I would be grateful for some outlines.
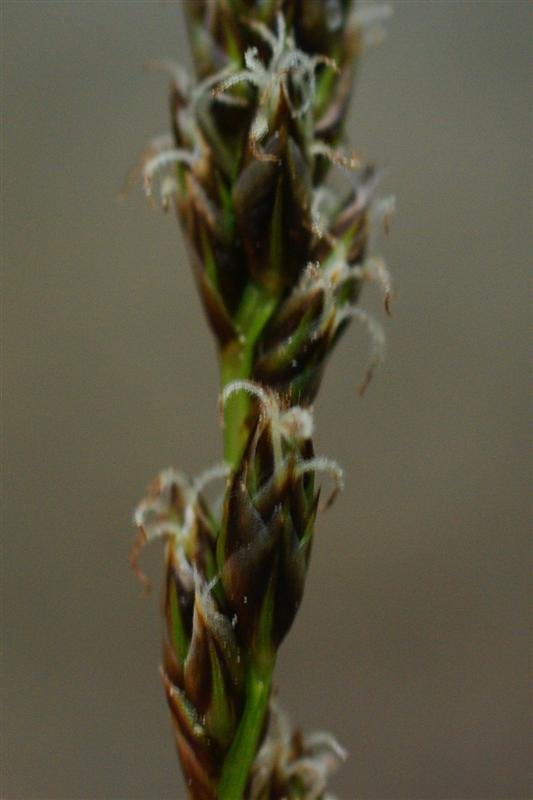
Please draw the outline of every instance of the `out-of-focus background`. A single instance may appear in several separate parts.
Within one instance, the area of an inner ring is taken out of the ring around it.
[[[365,157],[387,167],[382,193],[396,193],[399,209],[384,247],[397,285],[387,362],[362,401],[356,397],[368,350],[364,332],[353,327],[333,356],[317,406],[318,451],[337,458],[347,471],[346,491],[319,524],[304,605],[278,661],[277,684],[294,721],[309,729],[329,727],[351,753],[332,787],[342,800],[524,800],[533,796],[528,778],[529,492],[531,473],[527,400],[529,216],[531,169],[529,98],[531,5],[508,2],[397,2],[385,45],[369,52],[360,71],[348,130],[353,144]],[[153,57],[189,58],[179,2],[3,1],[3,280],[5,464],[2,522],[3,768],[0,794],[9,800],[182,800],[184,796],[158,673],[160,634],[157,592],[145,603],[127,565],[131,510],[154,473],[170,463],[194,473],[220,458],[215,357],[175,222],[147,208],[139,191],[122,207],[114,199],[123,177],[148,138],[168,129],[165,79],[143,72],[142,65]],[[157,584],[162,554],[155,546],[143,562]],[[377,291],[369,287],[365,304],[380,311]]]

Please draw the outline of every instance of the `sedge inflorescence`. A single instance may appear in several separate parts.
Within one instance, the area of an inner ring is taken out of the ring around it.
[[[302,599],[319,505],[320,477],[326,474],[333,487],[323,506],[328,508],[343,486],[343,472],[333,459],[313,452],[313,406],[329,355],[353,319],[364,324],[371,340],[369,364],[360,386],[362,394],[383,357],[385,338],[380,322],[357,304],[363,287],[369,281],[380,285],[387,314],[393,289],[386,263],[371,252],[373,229],[387,223],[394,206],[391,200],[373,202],[378,173],[344,146],[343,130],[356,62],[363,47],[379,38],[388,7],[353,5],[347,0],[193,0],[185,5],[196,70],[196,80],[170,61],[152,65],[170,75],[171,134],[155,138],[143,152],[140,169],[147,199],[178,217],[206,315],[216,340],[221,372],[220,413],[224,434],[224,461],[193,480],[171,468],[157,476],[133,515],[138,534],[130,555],[131,566],[148,589],[139,561],[143,545],[160,538],[165,544],[164,643],[161,673],[189,795],[194,800],[318,800],[325,796],[327,779],[346,754],[330,735],[294,733],[270,695],[277,649],[289,631]],[[215,480],[223,487],[219,501],[210,501],[205,487]]]

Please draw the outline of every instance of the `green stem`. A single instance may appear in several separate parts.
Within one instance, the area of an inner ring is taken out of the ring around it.
[[[218,787],[218,800],[242,800],[253,761],[255,757],[263,725],[270,694],[272,671],[272,666],[259,670],[250,664],[247,680],[246,704],[237,731],[225,760]]]
[[[245,706],[236,733],[224,762],[218,788],[218,800],[242,800],[252,764],[255,757],[269,699],[274,659],[269,657],[259,663],[250,659],[247,673]],[[277,305],[279,299],[251,281],[244,291],[242,300],[234,320],[239,336],[225,347],[221,355],[221,383],[223,388],[231,381],[239,379],[249,379],[253,373],[254,353],[257,342]],[[224,411],[224,458],[233,470],[238,466],[249,435],[247,420],[250,408],[250,396],[245,392],[237,392],[228,399]]]
[[[240,336],[228,344],[221,354],[221,389],[235,379],[249,379],[252,373],[254,351],[258,339],[276,307],[278,299],[256,284],[249,282],[235,318],[235,323]],[[224,411],[224,459],[234,469],[239,463],[249,432],[246,426],[246,420],[250,405],[250,397],[244,392],[239,392],[228,399]]]
[[[236,733],[223,764],[217,795],[218,800],[242,800],[252,764],[255,757],[269,700],[274,658],[265,658],[259,663],[250,659],[247,673],[245,705]],[[221,355],[221,383],[223,388],[231,381],[239,379],[249,379],[253,373],[254,353],[257,342],[277,305],[279,299],[254,283],[249,283],[244,292],[242,300],[234,320],[240,336],[225,347]],[[224,411],[224,458],[233,470],[238,467],[249,434],[247,420],[250,408],[250,396],[245,392],[237,392],[228,399]]]
[[[243,392],[239,392],[229,398],[224,409],[224,460],[234,469],[239,462],[246,439],[246,429],[245,424],[248,411],[249,397]],[[233,341],[225,348],[221,360],[221,389],[233,380],[249,378],[251,373],[253,349],[238,341]]]

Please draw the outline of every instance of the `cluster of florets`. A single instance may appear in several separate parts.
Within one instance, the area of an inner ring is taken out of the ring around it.
[[[342,486],[342,471],[332,460],[313,457],[311,442],[313,426],[312,409],[290,406],[272,391],[250,381],[239,380],[227,385],[221,396],[221,407],[236,393],[245,392],[256,403],[250,437],[238,469],[232,473],[225,464],[218,465],[192,480],[170,467],[157,476],[133,516],[139,533],[131,551],[130,563],[147,591],[149,584],[139,567],[139,556],[145,544],[160,539],[166,542],[165,631],[162,678],[174,723],[178,750],[195,797],[216,797],[216,779],[224,753],[235,734],[244,703],[244,671],[247,660],[275,652],[291,624],[302,596],[318,496],[313,480],[320,471],[331,474],[335,486],[327,505]],[[295,756],[294,741],[274,751],[265,744],[254,786],[263,786],[269,757],[272,762],[269,780],[299,776],[306,781],[318,781],[324,754],[306,742]],[[210,505],[204,494],[209,483],[219,479],[225,481],[223,500]]]
[[[279,305],[256,349],[254,380],[298,401],[313,399],[324,363],[351,318],[365,324],[371,339],[369,366],[359,389],[363,393],[385,352],[385,338],[382,326],[371,314],[355,305],[364,282],[375,281],[383,287],[385,308],[389,314],[393,283],[383,260],[366,254],[372,232],[384,226],[386,230],[395,205],[390,197],[371,205],[378,176],[373,169],[363,168],[357,155],[347,155],[316,134],[313,118],[317,90],[316,69],[338,69],[329,56],[311,56],[298,48],[279,14],[276,34],[259,21],[246,21],[263,46],[263,57],[255,45],[246,51],[243,70],[229,64],[194,86],[179,67],[163,66],[172,74],[174,103],[174,137],[158,137],[144,153],[142,168],[145,190],[150,199],[158,193],[163,208],[176,207],[189,237],[196,275],[209,319],[221,346],[242,334],[235,322],[235,309],[246,282],[242,262],[255,280],[281,295]],[[216,105],[248,114],[245,140],[236,149],[238,159],[228,157],[228,144],[217,127]],[[326,162],[354,174],[343,197],[319,179]],[[359,9],[356,25],[375,24],[376,14]],[[235,240],[235,224],[241,236]]]

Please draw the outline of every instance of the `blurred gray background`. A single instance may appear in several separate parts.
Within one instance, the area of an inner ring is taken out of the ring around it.
[[[529,700],[528,694],[530,478],[527,383],[531,160],[529,108],[531,6],[509,2],[397,2],[386,43],[368,54],[360,71],[348,130],[353,146],[388,169],[382,192],[397,194],[398,212],[384,248],[397,285],[387,362],[362,401],[356,397],[368,350],[364,332],[353,326],[331,362],[317,407],[318,451],[337,458],[347,471],[347,488],[330,513],[320,519],[304,606],[280,656],[276,683],[294,721],[309,729],[328,727],[351,753],[332,787],[343,800],[521,800],[533,796],[528,778]],[[139,190],[123,207],[113,200],[126,172],[149,137],[167,130],[166,79],[143,72],[142,65],[152,57],[188,58],[179,2],[16,2],[3,2],[3,178],[4,468],[2,525],[3,765],[0,794],[9,800],[184,800],[158,673],[160,634],[157,592],[145,603],[127,565],[131,510],[154,473],[170,463],[194,473],[220,458],[215,357],[175,222],[147,208]],[[143,561],[157,584],[161,569],[161,552],[155,545]],[[369,287],[364,302],[380,314],[377,290]]]

